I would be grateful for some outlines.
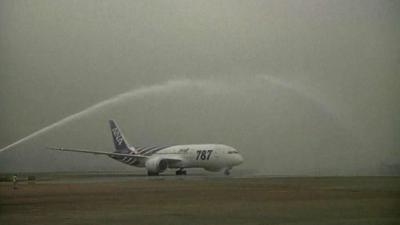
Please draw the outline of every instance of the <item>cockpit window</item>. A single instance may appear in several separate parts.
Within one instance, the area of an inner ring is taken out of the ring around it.
[[[228,151],[228,154],[238,154],[240,152],[236,151]]]

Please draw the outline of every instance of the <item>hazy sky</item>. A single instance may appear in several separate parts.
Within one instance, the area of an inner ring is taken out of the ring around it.
[[[381,169],[381,164],[400,163],[400,25],[400,1],[321,1],[70,1],[25,1],[3,0],[0,4],[0,149],[32,133],[100,102],[126,92],[132,93],[121,100],[104,105],[53,128],[0,154],[0,171],[85,170],[106,169],[131,169],[105,157],[53,152],[43,149],[46,145],[87,148],[112,151],[112,143],[107,124],[109,118],[117,119],[132,145],[195,143],[222,143],[234,146],[247,158],[242,168],[269,174],[377,174]]]

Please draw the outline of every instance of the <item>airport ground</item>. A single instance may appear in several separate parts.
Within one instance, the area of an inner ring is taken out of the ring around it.
[[[58,224],[174,224],[299,224],[344,225],[367,224],[400,224],[400,177],[314,177],[292,178],[244,177],[236,178],[193,176],[181,177],[169,176],[151,177],[135,177],[124,175],[117,179],[104,177],[93,179],[86,177],[75,177],[67,179],[38,179],[33,182],[20,182],[15,191],[10,182],[0,182],[0,224],[16,225],[27,224],[49,225]]]

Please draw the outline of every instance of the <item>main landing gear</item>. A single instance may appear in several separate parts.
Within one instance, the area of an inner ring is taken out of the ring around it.
[[[231,168],[227,168],[226,170],[225,168],[224,174],[228,176],[230,175],[230,172]]]
[[[180,169],[176,171],[176,175],[186,175],[187,174],[185,170],[182,169],[184,168],[180,168]]]
[[[152,172],[149,171],[147,172],[148,176],[158,176],[159,174],[160,173]]]

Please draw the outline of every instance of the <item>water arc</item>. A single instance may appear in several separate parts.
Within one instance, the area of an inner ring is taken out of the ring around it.
[[[240,89],[233,86],[235,84],[229,84],[225,82],[224,83],[216,81],[197,80],[189,79],[180,79],[176,80],[170,80],[160,84],[151,85],[133,89],[92,105],[80,111],[70,115],[60,120],[42,128],[0,149],[0,153],[28,140],[43,134],[55,128],[63,125],[67,123],[81,118],[97,111],[98,109],[122,102],[128,99],[132,99],[144,97],[148,95],[157,94],[187,87],[193,86],[202,89],[207,89],[212,92],[227,91],[225,90],[232,91]],[[285,81],[272,76],[264,75],[257,76],[269,83],[294,92],[315,103],[320,106],[324,113],[326,113],[336,118],[334,111],[330,109],[329,105],[324,101],[318,98],[313,94],[308,92],[305,88]],[[344,128],[343,124],[340,125]],[[231,87],[228,90],[227,87]]]
[[[164,92],[192,85],[200,85],[205,82],[198,82],[185,79],[181,80],[171,80],[161,84],[146,86],[128,91],[120,94],[92,105],[78,112],[68,116],[60,120],[42,128],[0,149],[0,153],[9,149],[19,144],[45,133],[50,130],[63,125],[69,122],[90,114],[94,112],[100,108],[114,104],[132,98],[138,98],[143,97],[147,95],[157,93]]]

